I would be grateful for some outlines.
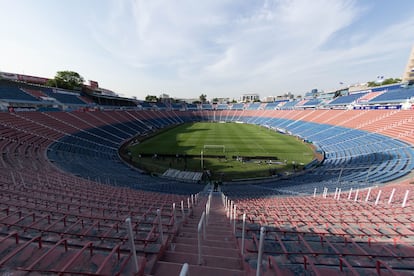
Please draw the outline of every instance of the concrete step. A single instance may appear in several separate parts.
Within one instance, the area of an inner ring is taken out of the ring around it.
[[[202,276],[206,275],[221,276],[233,275],[236,276],[246,275],[244,271],[243,262],[237,244],[236,239],[233,233],[233,224],[230,224],[223,207],[220,198],[213,196],[211,204],[209,223],[206,227],[206,236],[202,244],[202,265],[198,264],[198,236],[197,232],[198,224],[204,208],[205,204],[199,205],[194,207],[192,215],[186,218],[186,222],[182,225],[166,250],[162,256],[153,267],[152,271],[154,275],[160,276],[165,275],[178,275],[184,263],[189,263],[189,274]]]
[[[227,236],[231,236],[233,235],[233,231],[230,229],[226,229],[210,228],[208,225],[206,228],[206,232],[209,233],[213,234],[217,236],[220,235]],[[197,233],[198,229],[198,227],[190,227],[185,226],[181,227],[179,232],[193,233]]]
[[[232,269],[221,268],[206,266],[193,265],[189,265],[189,275],[206,276],[204,275],[225,276],[241,276],[245,274],[242,270]],[[159,261],[156,267],[153,276],[171,275],[178,275],[181,270],[183,264],[179,263]]]
[[[219,228],[227,225],[230,226],[231,226],[230,221],[226,219],[220,220],[213,220],[209,219],[208,224],[209,227],[214,227]],[[194,226],[198,225],[200,218],[199,216],[198,218],[194,219],[188,219],[184,225],[194,225]]]
[[[210,240],[206,239],[202,241],[204,245],[214,247],[218,247],[233,248],[237,245],[236,244],[234,240],[227,240],[229,241],[221,240],[218,241],[214,240]],[[183,237],[178,237],[178,236],[173,239],[173,243],[188,244],[197,244],[198,240],[197,238]]]
[[[220,241],[235,241],[235,239],[234,235],[231,234],[230,236],[229,234],[223,235],[216,235],[213,233],[209,233],[207,230],[205,239],[209,240]],[[195,238],[196,240],[198,236],[197,232],[182,232],[180,231],[177,236],[180,237],[191,238]]]
[[[215,221],[220,222],[224,220],[228,220],[226,214],[221,214],[218,212],[217,212],[213,214],[211,210],[210,212],[209,221]],[[195,212],[194,211],[193,215],[188,218],[190,220],[195,220],[201,216],[204,211],[199,213]]]
[[[202,266],[208,266],[212,267],[229,269],[242,270],[243,268],[242,264],[242,260],[238,257],[211,256],[211,255],[202,254]],[[180,264],[187,263],[191,265],[198,265],[198,254],[194,254],[185,252],[175,252],[168,250],[161,259],[161,261],[167,262],[182,263]]]
[[[203,244],[202,245],[202,250],[203,254],[208,255],[217,256],[221,256],[238,257],[239,251],[239,250],[233,247],[217,247],[207,246]],[[198,244],[183,244],[179,243],[181,244],[175,244],[175,246],[170,246],[171,252],[176,252],[198,254]]]
[[[216,228],[219,229],[231,229],[233,228],[233,224],[230,224],[229,221],[223,221],[225,222],[215,223],[217,224],[210,222],[208,223],[208,227],[210,227],[214,229]]]

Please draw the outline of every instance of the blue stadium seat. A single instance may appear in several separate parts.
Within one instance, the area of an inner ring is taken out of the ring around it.
[[[55,99],[61,103],[65,104],[76,105],[81,105],[86,106],[87,104],[79,98],[81,94],[77,93],[66,92],[60,91],[56,91],[52,89],[51,89],[44,88],[40,90],[45,93],[48,96]]]
[[[376,97],[368,102],[368,103],[372,104],[379,103],[377,104],[386,103],[394,103],[392,102],[400,103],[410,99],[414,97],[414,87],[410,87],[412,88],[403,88],[392,90],[390,90]]]
[[[295,105],[299,103],[299,101],[297,100],[293,100],[291,101],[290,101],[283,105],[280,109],[285,110],[287,110],[294,109]]]
[[[244,104],[242,103],[236,103],[232,105],[231,108],[233,110],[243,110],[244,108]]]
[[[352,103],[366,94],[367,93],[356,93],[345,96],[342,96],[338,97],[329,103],[328,106],[343,105],[347,105]]]
[[[247,109],[248,110],[258,110],[261,105],[261,103],[259,102],[255,103],[252,103],[248,104]]]
[[[17,83],[15,84],[8,82],[0,81],[0,99],[16,101],[27,102],[35,102],[39,103],[38,99],[30,95],[19,88]]]

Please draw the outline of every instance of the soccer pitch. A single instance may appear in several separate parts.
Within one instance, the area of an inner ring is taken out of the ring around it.
[[[197,123],[187,123],[161,132],[129,148],[134,161],[138,166],[150,171],[161,173],[170,167],[183,170],[201,171],[201,164],[214,173],[230,175],[230,179],[269,176],[271,170],[287,170],[292,168],[292,163],[298,166],[309,163],[314,157],[314,152],[310,146],[294,137],[281,134],[269,129],[254,125],[233,123],[219,123],[199,122]],[[186,156],[185,161],[180,162],[176,156],[182,157]],[[236,159],[240,156],[244,159]]]

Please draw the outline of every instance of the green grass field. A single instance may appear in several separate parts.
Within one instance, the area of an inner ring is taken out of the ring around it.
[[[201,171],[201,163],[208,169],[212,171],[216,179],[224,176],[224,180],[240,178],[262,177],[292,169],[292,161],[298,166],[309,163],[314,157],[314,152],[310,146],[291,136],[280,134],[265,128],[254,125],[231,123],[210,123],[200,122],[180,125],[174,128],[169,129],[128,148],[132,155],[133,162],[139,167],[152,172],[162,173],[170,167],[182,170]],[[261,156],[261,158],[245,162],[241,162],[233,158],[234,156],[249,157]],[[221,148],[204,148],[204,145],[225,145],[225,153]],[[140,157],[148,154],[160,156],[167,155],[172,155],[175,157]],[[210,158],[209,156],[225,155],[225,158]],[[266,164],[268,160],[278,161],[277,164]],[[176,158],[177,153],[180,156],[191,156],[186,158]],[[203,162],[201,162],[201,154],[203,150]]]

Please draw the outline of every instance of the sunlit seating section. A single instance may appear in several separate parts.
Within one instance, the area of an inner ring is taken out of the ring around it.
[[[281,108],[283,110],[289,110],[294,108],[295,106],[299,101],[297,100],[294,100],[290,101],[284,104]]]
[[[210,104],[202,104],[201,107],[202,110],[212,110],[213,108],[214,107]]]
[[[264,269],[271,274],[280,273],[284,275],[352,273],[357,274],[409,275],[414,265],[413,190],[411,178],[399,184],[383,185],[409,174],[414,168],[414,153],[412,140],[413,116],[412,110],[345,111],[341,110],[227,110],[169,111],[144,110],[140,111],[54,112],[30,112],[0,113],[0,271],[15,271],[39,274],[132,275],[134,270],[133,256],[129,249],[129,237],[126,218],[131,218],[140,274],[151,274],[154,264],[191,211],[190,197],[204,188],[197,183],[199,175],[170,171],[167,179],[150,176],[129,167],[120,161],[117,152],[119,146],[126,140],[164,127],[186,122],[215,120],[251,123],[273,128],[282,128],[316,146],[325,156],[324,163],[292,178],[271,179],[258,182],[226,184],[220,188],[236,205],[236,236],[241,247],[242,216],[245,212],[247,218],[244,260],[252,267],[258,255],[260,227],[265,227],[264,252]],[[162,235],[159,229],[161,217]]]
[[[376,97],[369,101],[370,104],[381,103],[391,103],[395,102],[396,103],[400,103],[410,99],[414,96],[414,88],[412,87],[410,88],[403,88],[390,90]]]
[[[246,109],[249,110],[258,110],[259,108],[262,104],[259,102],[255,103],[249,103]]]
[[[366,103],[371,100],[372,100],[376,97],[382,94],[387,91],[381,90],[383,91],[372,91],[368,93],[367,93],[363,96],[357,100],[357,103],[362,104]]]
[[[373,275],[409,275],[414,265],[413,255],[414,251],[414,219],[412,215],[414,208],[412,196],[414,192],[412,185],[407,184],[350,191],[346,193],[337,190],[333,193],[324,194],[319,192],[309,197],[249,197],[241,199],[234,197],[229,197],[236,212],[234,217],[228,212],[230,221],[234,220],[239,247],[242,248],[243,213],[246,215],[245,236],[243,255],[246,261],[255,269],[259,251],[260,237],[260,227],[264,228],[262,257],[263,263],[262,270],[265,275],[277,274],[286,275],[310,274],[325,275],[342,273],[346,274]]]
[[[356,101],[365,95],[367,93],[353,93],[355,94],[350,94],[345,96],[341,96],[336,98],[328,104],[329,106],[342,105],[347,105],[352,103]]]
[[[243,110],[244,108],[244,104],[242,103],[234,103],[233,105],[232,103],[231,109],[234,110]]]
[[[317,106],[321,103],[321,100],[316,98],[317,99],[311,99],[302,104],[303,107],[305,108],[309,108],[313,107],[313,108]]]
[[[217,104],[216,109],[219,110],[225,110],[229,109],[229,105],[227,104]]]

